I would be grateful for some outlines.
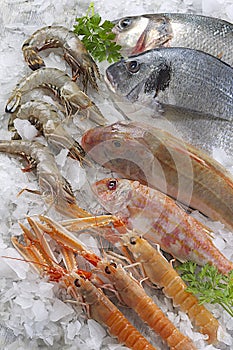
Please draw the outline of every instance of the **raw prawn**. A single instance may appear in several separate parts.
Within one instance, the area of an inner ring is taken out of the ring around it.
[[[13,117],[9,119],[8,128],[10,130],[15,130],[13,125],[16,118],[27,120],[33,125],[35,126],[39,134],[42,133],[50,144],[51,144],[58,149],[64,148],[69,150],[69,155],[73,158],[78,160],[78,161],[90,164],[86,159],[87,157],[85,152],[81,146],[66,130],[63,126],[58,114],[58,110],[52,105],[43,101],[35,101],[37,100],[27,102],[21,106],[17,113],[13,114]],[[20,137],[16,132],[12,139],[20,139]]]
[[[192,294],[186,291],[187,286],[172,266],[172,264],[168,262],[158,249],[154,249],[144,238],[140,237],[133,232],[122,236],[122,239],[126,247],[133,256],[134,259],[141,264],[146,276],[150,279],[151,282],[162,288],[164,293],[167,297],[172,298],[174,306],[179,306],[181,310],[187,313],[193,323],[201,333],[208,335],[208,343],[217,343],[217,333],[219,326],[217,319],[202,305],[201,305],[196,297]]]
[[[35,71],[27,77],[22,79],[16,86],[6,104],[5,111],[13,114],[19,106],[23,95],[30,92],[34,89],[43,88],[49,89],[60,101],[64,105],[67,115],[72,115],[76,113],[80,113],[84,117],[88,118],[96,123],[100,125],[104,125],[106,121],[98,108],[83,91],[82,92],[78,86],[67,74],[60,70],[55,68],[42,68]]]
[[[47,147],[37,142],[24,141],[20,140],[2,140],[0,143],[0,152],[3,152],[24,157],[28,160],[29,164],[23,171],[29,171],[36,167],[38,180],[41,191],[45,200],[49,205],[54,204],[56,210],[66,215],[73,217],[83,217],[88,216],[86,211],[82,209],[77,205],[76,200],[71,187],[67,180],[61,175],[55,161],[54,155],[49,151]]]
[[[23,44],[22,48],[25,60],[31,69],[34,70],[45,66],[43,59],[39,56],[38,52],[50,48],[62,48],[66,62],[71,66],[73,78],[75,81],[81,74],[84,90],[86,92],[88,81],[96,89],[98,89],[96,81],[96,78],[100,78],[99,70],[96,64],[77,35],[75,35],[73,31],[61,26],[47,26],[42,28],[41,28],[32,34]]]

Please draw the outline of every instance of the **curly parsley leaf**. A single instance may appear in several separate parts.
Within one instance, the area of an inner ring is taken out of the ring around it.
[[[198,271],[197,264],[192,262],[185,262],[176,268],[181,272],[182,279],[188,283],[188,291],[196,295],[199,299],[200,303],[204,303],[219,304],[233,317],[233,269],[227,276],[222,274],[218,271],[216,267],[207,264]]]
[[[101,18],[99,14],[94,12],[94,4],[95,3],[91,2],[86,15],[80,18],[76,18],[77,23],[74,27],[74,32],[78,35],[83,36],[81,40],[94,59],[98,60],[100,62],[106,60],[110,63],[114,62],[120,59],[121,57],[120,51],[121,47],[114,42],[115,34],[111,31],[114,26],[114,24],[106,19],[101,25]]]

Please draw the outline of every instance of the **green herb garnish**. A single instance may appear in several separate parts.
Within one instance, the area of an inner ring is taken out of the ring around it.
[[[197,264],[192,262],[188,262],[180,265],[176,268],[181,272],[182,279],[188,283],[188,287],[187,291],[191,292],[197,296],[201,303],[220,304],[233,318],[233,270],[226,276],[218,272],[217,268],[208,264],[207,264],[198,271]]]
[[[81,40],[84,44],[86,48],[94,58],[100,62],[106,60],[111,63],[120,59],[121,55],[119,51],[121,47],[114,42],[115,34],[111,31],[114,26],[114,24],[106,19],[101,25],[101,18],[99,14],[94,12],[94,4],[95,3],[91,2],[88,9],[86,15],[80,18],[75,18],[78,24],[74,26],[74,31],[77,35],[81,35],[83,36]]]

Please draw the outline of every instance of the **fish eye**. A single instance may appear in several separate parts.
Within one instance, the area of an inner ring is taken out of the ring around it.
[[[107,185],[108,189],[111,190],[115,190],[117,185],[117,181],[115,180],[110,180]]]
[[[130,243],[131,245],[135,245],[136,243],[136,237],[130,237]]]
[[[131,61],[126,63],[128,71],[132,73],[137,73],[139,71],[140,67],[140,66],[139,62],[135,61]]]
[[[113,140],[113,145],[117,148],[121,147],[121,142],[118,140]]]
[[[81,285],[79,279],[77,279],[79,278],[75,279],[74,284],[76,287],[81,287]]]
[[[120,29],[122,29],[122,30],[126,28],[131,24],[132,20],[129,18],[123,18],[125,19],[121,19],[118,24]]]

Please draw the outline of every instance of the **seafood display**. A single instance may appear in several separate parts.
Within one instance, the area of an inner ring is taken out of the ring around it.
[[[226,21],[211,17],[203,16],[197,14],[181,13],[159,13],[157,14],[147,14],[139,16],[128,16],[114,21],[115,25],[112,31],[116,34],[115,40],[122,47],[121,52],[123,56],[131,56],[158,47],[185,47],[203,51],[219,58],[230,65],[233,65],[233,59],[232,55],[233,47],[233,28],[232,24]]]
[[[92,159],[128,179],[137,180],[143,184],[147,184],[151,187],[156,188],[188,206],[196,209],[214,220],[219,220],[225,224],[231,229],[233,228],[233,180],[231,174],[227,173],[226,169],[212,158],[188,144],[183,142],[165,131],[147,126],[146,124],[130,122],[117,122],[112,125],[91,129],[84,134],[82,138],[82,146]]]
[[[233,112],[233,68],[214,57],[201,51],[184,48],[158,48],[122,60],[109,66],[106,71],[106,81],[110,89],[117,95],[119,95],[127,101],[134,102],[153,109],[158,109],[158,104],[165,105],[169,105],[194,111],[232,122]]]
[[[79,38],[75,35],[73,31],[61,26],[47,26],[38,30],[29,38],[24,42],[22,48],[24,57],[26,62],[33,71],[46,65],[38,53],[46,49],[53,48],[62,48],[66,62],[71,66],[73,79],[76,80],[81,74],[84,90],[86,92],[88,81],[96,90],[97,88],[96,78],[100,78],[98,67],[92,58]]]
[[[232,136],[233,99],[232,40],[232,24],[224,20],[193,14],[163,13],[119,18],[125,13],[113,10],[109,20],[103,21],[91,2],[84,16],[76,18],[78,25],[71,29],[72,23],[65,15],[74,15],[71,3],[58,4],[53,0],[40,4],[31,0],[18,6],[2,4],[3,22],[2,51],[3,55],[2,104],[6,114],[2,110],[0,146],[0,197],[1,234],[0,241],[1,282],[0,305],[1,327],[0,344],[5,350],[50,348],[63,349],[108,350],[117,348],[137,350],[180,350],[231,349],[232,341],[231,304],[202,298],[200,291],[193,294],[177,271],[194,262],[197,270],[204,266],[210,267],[226,286],[232,277],[233,267],[231,243],[233,226],[233,176],[213,158],[214,147],[221,150],[225,166],[229,169],[233,147]],[[26,164],[21,173],[16,157],[23,158]],[[28,182],[38,179],[39,188],[29,189]],[[126,57],[108,66],[101,60],[116,61],[122,55]],[[6,15],[6,8],[18,11],[15,20],[13,10]],[[106,12],[111,13],[111,4],[106,2]],[[77,12],[84,13],[82,1]],[[100,58],[99,67],[92,57]],[[10,339],[4,335],[12,331]],[[121,52],[116,44],[122,44]],[[102,1],[95,6],[102,7]]]
[[[42,68],[35,71],[30,75],[19,82],[13,92],[6,105],[5,111],[9,113],[14,113],[20,105],[22,96],[34,89],[43,88],[47,89],[55,95],[64,106],[67,116],[78,113],[84,117],[89,118],[99,125],[105,125],[105,119],[96,105],[90,99],[66,73],[56,68]]]

